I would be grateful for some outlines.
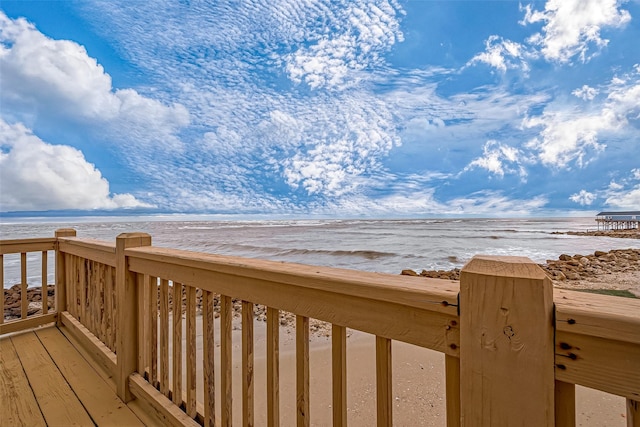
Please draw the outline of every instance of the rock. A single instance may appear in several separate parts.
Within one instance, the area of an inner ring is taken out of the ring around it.
[[[608,254],[607,252],[599,251],[595,251],[593,256],[600,257],[604,256]]]
[[[567,279],[572,280],[580,280],[581,276],[578,273],[570,271],[565,273],[565,275]]]
[[[581,257],[579,260],[579,263],[584,266],[587,266],[591,264],[590,260],[589,259],[585,257]]]
[[[571,256],[566,254],[563,254],[559,256],[559,260],[563,261],[567,261],[572,260],[572,258]]]
[[[414,270],[408,269],[404,269],[406,270],[402,270],[401,275],[414,276],[420,276]]]

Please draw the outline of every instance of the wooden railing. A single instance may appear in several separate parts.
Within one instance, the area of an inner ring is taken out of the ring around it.
[[[255,425],[254,403],[258,398],[266,400],[268,426],[280,425],[279,314],[283,311],[296,315],[296,425],[310,426],[309,318],[331,323],[332,405],[333,425],[347,425],[347,328],[375,334],[377,425],[393,425],[392,368],[392,340],[396,340],[445,353],[447,426],[513,425],[575,426],[575,384],[626,397],[628,426],[637,426],[640,422],[640,301],[554,289],[541,268],[525,258],[477,256],[463,268],[460,282],[372,273],[206,254],[151,246],[151,237],[141,233],[120,234],[115,245],[75,238],[62,231],[46,244],[56,248],[57,318],[114,377],[119,396],[126,402],[137,397],[160,418],[173,425]],[[266,305],[266,396],[256,392],[254,382],[254,304]],[[241,304],[241,382],[234,385],[232,339],[234,302]],[[2,253],[26,251],[35,241],[2,241]],[[196,295],[200,296],[203,351],[197,351]],[[233,419],[233,387],[241,387],[242,420]],[[219,337],[214,336],[215,315],[219,315]],[[204,389],[204,399],[198,402],[196,389]],[[215,375],[220,375],[220,390],[215,387]],[[219,357],[219,372],[214,368]],[[220,346],[217,358],[215,342]],[[216,414],[216,400],[221,410]]]
[[[0,240],[0,283],[5,284],[4,267],[5,255],[19,255],[20,271],[20,283],[16,283],[20,289],[19,320],[5,322],[5,316],[15,311],[17,301],[9,301],[6,304],[4,294],[2,301],[2,317],[0,317],[0,334],[11,333],[25,328],[29,328],[52,322],[55,318],[55,312],[49,313],[48,258],[48,252],[55,250],[56,238],[34,238],[18,240]],[[29,301],[28,292],[34,289],[28,289],[28,270],[27,266],[28,254],[33,254],[40,259],[40,301],[41,309],[29,315],[29,306],[36,301]],[[9,291],[4,288],[5,296]],[[55,296],[57,301],[58,295],[56,291]]]

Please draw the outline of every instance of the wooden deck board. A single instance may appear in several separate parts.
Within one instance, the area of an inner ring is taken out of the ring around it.
[[[118,398],[113,388],[95,369],[90,360],[89,362],[57,327],[47,327],[4,338],[0,342],[0,394],[1,400],[0,425],[22,425],[35,426],[54,425],[143,426],[144,424],[132,410]]]
[[[37,331],[36,334],[45,347],[67,381],[93,420],[98,425],[141,426],[144,425],[123,402],[115,395],[113,391],[84,358],[78,353],[67,339],[58,329],[48,328]]]
[[[9,337],[0,341],[0,425],[7,426],[46,426],[45,422],[35,397],[30,386],[12,342]]]
[[[17,353],[46,422],[49,425],[76,425],[85,426],[94,424],[91,419],[70,387],[37,337],[34,332],[28,332],[11,338]]]

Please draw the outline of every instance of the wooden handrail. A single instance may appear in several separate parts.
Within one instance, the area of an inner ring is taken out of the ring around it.
[[[53,238],[37,238],[0,240],[0,254],[2,255],[18,253],[22,253],[54,250],[56,239],[52,237]]]
[[[253,390],[253,304],[267,306],[267,425],[279,425],[278,317],[281,310],[296,315],[296,420],[298,426],[309,426],[309,318],[332,323],[333,425],[346,425],[346,327],[376,334],[376,360],[378,425],[392,425],[391,383],[391,340],[402,341],[445,353],[447,426],[505,423],[518,419],[558,426],[575,424],[575,383],[626,397],[628,424],[638,423],[640,389],[640,300],[550,289],[550,283],[540,268],[526,259],[511,257],[477,257],[463,269],[461,282],[372,273],[199,253],[150,246],[150,235],[134,234],[120,235],[116,244],[73,237],[75,230],[62,230],[56,238],[0,240],[1,254],[56,250],[57,309],[69,312],[46,314],[43,319],[66,325],[91,351],[113,375],[121,399],[142,398],[179,426],[195,418],[203,425],[232,425],[232,370],[231,333],[234,301],[242,304],[243,425],[254,423],[253,399],[261,394]],[[214,295],[220,295],[220,365],[221,391],[214,393],[213,344]],[[507,381],[513,388],[530,373],[538,384],[535,398],[523,392],[483,388],[492,381]],[[207,339],[200,361],[195,350],[196,291],[202,295],[203,333]],[[202,363],[207,392],[203,403],[195,400],[196,365]],[[39,325],[38,318],[0,324],[0,334]],[[511,344],[527,348],[526,363],[517,361],[508,349]],[[222,414],[214,414],[216,398],[221,402]],[[176,342],[187,341],[185,354]],[[500,342],[487,341],[489,336],[499,337]],[[473,383],[479,371],[483,381]],[[478,411],[477,398],[486,408]],[[183,292],[186,298],[186,310],[182,306]],[[181,372],[185,360],[187,372]],[[493,409],[486,411],[487,401]]]

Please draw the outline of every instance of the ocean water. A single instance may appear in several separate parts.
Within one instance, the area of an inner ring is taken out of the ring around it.
[[[268,220],[215,220],[193,217],[173,218],[169,217],[93,218],[36,219],[1,219],[0,232],[1,239],[13,239],[53,236],[56,228],[76,228],[78,237],[113,241],[119,233],[139,231],[152,234],[153,245],[211,253],[397,274],[407,268],[415,270],[460,268],[476,254],[525,256],[540,264],[561,254],[586,254],[594,251],[624,248],[640,248],[640,240],[558,234],[557,232],[594,230],[596,225],[594,218],[461,219],[422,219]],[[20,282],[19,255],[4,255],[4,288]],[[28,258],[28,280],[30,285],[40,285],[41,260],[39,254],[30,254]],[[53,254],[49,253],[49,283],[53,283]]]

